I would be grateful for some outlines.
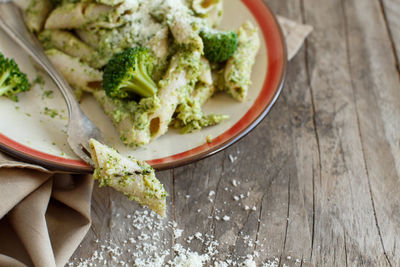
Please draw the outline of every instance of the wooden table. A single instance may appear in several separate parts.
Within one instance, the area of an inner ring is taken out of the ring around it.
[[[281,266],[400,266],[400,214],[400,81],[399,77],[400,43],[400,0],[268,0],[269,4],[276,13],[313,26],[314,30],[303,48],[289,64],[285,88],[275,106],[259,126],[241,141],[217,155],[187,166],[157,174],[170,194],[167,220],[175,220],[178,228],[185,230],[180,238],[174,239],[171,231],[166,231],[166,241],[159,248],[179,243],[199,252],[203,251],[205,245],[200,242],[184,243],[187,237],[197,232],[213,234],[219,244],[217,258],[240,257],[259,250],[258,264],[268,259],[278,261]],[[125,247],[130,230],[127,215],[140,208],[112,190],[95,188],[93,200],[93,225],[85,240],[72,258],[74,262],[90,257],[97,245],[106,240]],[[128,252],[116,257],[127,262],[133,258]],[[230,216],[229,220],[222,220],[223,215]],[[246,243],[250,238],[254,243]]]

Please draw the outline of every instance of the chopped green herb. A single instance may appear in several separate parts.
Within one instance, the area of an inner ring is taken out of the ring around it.
[[[53,91],[51,90],[47,90],[43,92],[42,97],[43,98],[48,98],[52,99],[53,97]]]
[[[41,87],[39,88],[42,89],[44,88],[44,84],[45,84],[44,80],[42,76],[38,74],[34,80],[33,83],[34,85],[37,84]]]
[[[55,118],[58,114],[58,111],[55,109],[51,109],[47,107],[45,107],[44,112],[44,114],[50,116],[51,118]]]

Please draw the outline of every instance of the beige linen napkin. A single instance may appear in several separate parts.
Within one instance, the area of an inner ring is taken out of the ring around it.
[[[90,175],[77,175],[55,174],[39,166],[24,163],[0,153],[0,267],[35,266],[41,267],[64,266],[84,237],[90,227],[90,208],[93,180]],[[307,35],[312,31],[312,27],[300,24],[284,18],[278,17],[288,44],[288,56],[289,60],[297,53]]]
[[[78,175],[54,174],[41,167],[16,161],[0,152],[0,266],[63,266],[83,239],[90,227],[90,208],[93,180],[90,175]]]
[[[278,21],[281,26],[283,33],[285,37],[287,46],[288,60],[291,60],[295,56],[302,46],[304,41],[308,35],[313,31],[313,27],[309,25],[304,25],[288,19],[280,16],[277,16]]]

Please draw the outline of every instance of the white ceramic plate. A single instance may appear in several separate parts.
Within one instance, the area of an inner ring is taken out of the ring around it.
[[[277,98],[283,85],[286,63],[286,50],[282,34],[274,16],[261,0],[225,0],[223,29],[237,29],[245,20],[250,20],[260,28],[261,46],[252,75],[252,84],[247,100],[243,103],[237,102],[225,94],[218,94],[206,103],[204,109],[205,113],[220,113],[229,115],[230,119],[216,126],[207,128],[195,133],[183,135],[172,129],[165,135],[148,145],[134,150],[122,144],[117,133],[110,120],[91,96],[84,97],[82,107],[85,112],[102,131],[108,144],[115,148],[124,155],[131,155],[139,159],[146,160],[157,169],[164,169],[179,166],[211,155],[225,148],[241,138],[257,125],[267,113]],[[74,172],[88,172],[92,169],[79,159],[68,146],[66,140],[67,110],[66,105],[60,93],[50,79],[36,70],[30,58],[12,41],[0,30],[0,51],[8,57],[13,57],[32,81],[40,73],[44,78],[45,82],[44,86],[35,85],[30,92],[19,95],[20,101],[16,103],[0,96],[0,149],[28,161],[43,165],[54,170]],[[45,114],[45,107],[58,110],[58,115],[53,118]],[[44,91],[53,90],[52,98],[44,97]],[[213,141],[206,143],[207,136],[211,136]]]

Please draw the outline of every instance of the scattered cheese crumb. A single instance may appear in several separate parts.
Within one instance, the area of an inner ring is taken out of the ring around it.
[[[231,162],[232,163],[237,160],[237,156],[233,156],[230,154],[229,153],[229,158]]]
[[[232,185],[235,187],[237,187],[238,184],[236,180],[234,178],[232,181]]]
[[[181,229],[174,229],[174,238],[176,239],[182,236],[183,230]]]
[[[226,215],[223,217],[224,222],[225,221],[229,221],[230,219],[230,217]]]

